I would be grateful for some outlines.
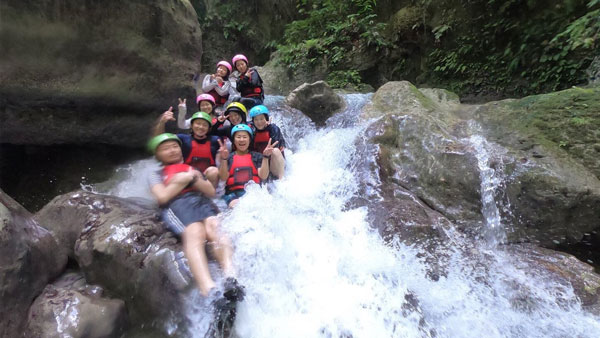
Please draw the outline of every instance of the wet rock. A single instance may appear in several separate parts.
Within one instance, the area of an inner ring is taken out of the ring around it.
[[[49,232],[34,221],[31,214],[0,189],[0,332],[3,337],[16,337],[20,335],[26,320],[28,307],[36,296],[38,296],[49,280],[55,278],[64,268],[67,262],[67,257],[59,252],[57,243]]]
[[[171,327],[185,324],[185,316],[181,315],[183,292],[190,287],[190,276],[181,253],[181,246],[170,232],[166,231],[158,216],[158,210],[154,204],[147,200],[139,199],[128,199],[96,194],[84,191],[77,191],[58,197],[38,214],[38,218],[52,220],[53,229],[67,246],[74,245],[73,254],[88,283],[100,285],[112,294],[126,302],[132,324],[165,333],[167,321]],[[73,244],[73,238],[78,228],[79,232]],[[65,229],[63,234],[60,229],[62,225]]]
[[[516,264],[523,270],[527,271],[533,275],[544,276],[549,280],[566,286],[572,289],[581,302],[582,308],[588,312],[598,316],[600,315],[600,275],[594,272],[593,267],[580,261],[571,255],[531,245],[524,244],[522,245],[510,245],[506,250],[517,257],[518,261]]]
[[[188,0],[179,0],[166,2],[155,0],[139,2],[129,1],[82,2],[74,0],[49,0],[30,2],[8,0],[2,2],[2,24],[0,35],[4,47],[0,57],[0,68],[4,69],[0,82],[0,118],[4,121],[0,126],[0,142],[18,144],[61,144],[100,143],[131,146],[143,145],[146,141],[149,128],[156,116],[179,97],[194,97],[192,78],[198,69],[202,52],[202,38],[196,12]],[[125,17],[114,13],[130,13]]]
[[[507,176],[505,182],[505,199],[511,206],[502,212],[507,224],[508,237],[509,241],[535,241],[545,247],[577,243],[588,233],[600,230],[600,156],[595,147],[600,141],[598,112],[600,99],[600,88],[575,88],[559,92],[491,103],[473,108],[471,116],[479,121],[488,139],[506,148],[506,153],[498,161],[503,161]]]
[[[311,84],[305,83],[294,90],[286,98],[286,103],[292,107],[300,110],[318,125],[323,126],[326,120],[344,107],[344,100],[338,95],[323,81],[318,81]]]
[[[127,322],[125,303],[121,300],[104,297],[102,287],[87,284],[82,274],[75,272],[70,272],[65,274],[44,289],[41,295],[34,301],[29,310],[28,320],[24,336],[31,337],[53,337],[90,338],[119,337]]]
[[[480,184],[477,160],[472,151],[471,145],[463,140],[465,135],[463,120],[453,115],[452,110],[442,109],[439,103],[428,97],[408,82],[388,82],[373,95],[372,102],[363,108],[363,118],[379,118],[369,127],[377,131],[370,140],[380,146],[381,160],[390,172],[389,174],[399,186],[413,193],[428,206],[439,212],[454,222],[464,225],[482,222],[480,195],[479,188]]]

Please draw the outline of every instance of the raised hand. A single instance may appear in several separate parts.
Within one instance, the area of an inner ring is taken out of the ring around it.
[[[187,108],[186,107],[186,100],[188,99],[183,99],[183,101],[180,97],[179,100],[179,107]]]
[[[173,115],[173,108],[171,105],[170,108],[162,114],[160,119],[160,123],[164,123],[163,124],[169,121],[174,121],[176,120]]]
[[[225,120],[227,120],[229,116],[230,115],[221,115],[217,117],[217,120],[221,123],[225,122]]]
[[[223,78],[219,76],[216,76],[215,79],[216,81],[219,85],[224,82]]]
[[[227,148],[225,143],[219,138],[218,141],[220,147],[218,150],[219,158],[220,156],[221,160],[227,160],[229,156],[229,152]]]
[[[270,137],[268,143],[263,152],[263,156],[271,156],[271,154],[273,153],[274,147],[280,142],[276,141],[275,143],[271,144],[272,140]]]

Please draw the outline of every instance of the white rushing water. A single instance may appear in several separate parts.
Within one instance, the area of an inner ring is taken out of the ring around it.
[[[286,178],[268,187],[250,186],[247,194],[233,211],[227,211],[222,226],[236,244],[234,260],[238,269],[240,282],[246,286],[247,297],[239,306],[235,332],[240,337],[502,337],[600,337],[600,319],[585,313],[571,288],[533,272],[515,258],[493,246],[479,244],[452,233],[447,234],[457,247],[450,250],[445,274],[435,281],[426,276],[429,266],[418,255],[426,248],[407,246],[401,243],[385,244],[370,223],[366,207],[350,208],[348,201],[357,195],[366,177],[373,183],[379,180],[368,169],[355,166],[358,158],[375,155],[360,151],[366,124],[356,117],[361,106],[369,99],[368,95],[346,96],[350,109],[330,119],[327,127],[317,130],[305,117],[292,113],[275,117],[275,122],[282,128],[288,144]],[[149,196],[138,188],[152,160],[145,160],[129,165],[130,177],[115,185],[110,192],[120,196]],[[206,313],[192,306],[188,316],[199,324],[192,336],[202,337],[206,328]],[[501,222],[492,194],[486,204],[490,211],[488,222],[493,225]],[[494,173],[484,171],[481,189],[492,191],[499,182],[494,180]],[[479,161],[482,169],[490,168],[483,151]],[[409,306],[405,297],[412,295],[417,303]],[[271,98],[271,105],[282,101]],[[270,107],[275,112],[284,108]]]

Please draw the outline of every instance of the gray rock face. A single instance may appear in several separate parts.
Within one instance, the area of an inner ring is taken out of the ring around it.
[[[126,1],[82,2],[74,0],[49,0],[30,2],[7,0],[0,5],[2,24],[0,38],[3,42],[3,52],[0,56],[0,67],[3,71],[0,80],[0,118],[5,121],[0,127],[0,142],[23,144],[103,143],[132,146],[142,145],[146,141],[148,128],[156,116],[179,97],[194,97],[191,78],[198,69],[202,52],[201,30],[193,7],[188,0],[164,1]]]
[[[39,294],[49,281],[57,276],[64,268],[67,262],[67,257],[59,252],[57,243],[50,233],[33,220],[32,215],[0,189],[0,331],[3,337],[16,337],[21,334],[27,315],[27,309],[35,297]]]
[[[170,232],[165,231],[164,226],[158,217],[156,206],[145,200],[120,198],[112,196],[99,195],[83,191],[76,191],[56,198],[36,216],[41,220],[47,220],[63,245],[68,246],[62,250],[72,251],[88,283],[100,285],[126,302],[130,318],[134,326],[145,325],[146,329],[153,328],[159,332],[164,332],[166,320],[179,325],[185,321],[185,316],[179,315],[183,304],[181,292],[190,286],[190,276],[185,268],[185,261],[181,253],[181,246]]]
[[[318,81],[311,84],[305,83],[294,90],[286,98],[286,103],[292,107],[300,110],[318,125],[323,126],[328,118],[337,112],[343,109],[344,105],[344,100],[338,95],[323,81]]]
[[[372,102],[363,108],[363,115],[367,118],[381,117],[371,128],[377,129],[379,133],[371,139],[380,146],[383,157],[384,165],[392,171],[388,176],[394,176],[400,186],[414,193],[429,206],[438,211],[451,220],[458,223],[478,223],[482,221],[479,185],[479,174],[476,157],[469,151],[470,145],[461,140],[463,126],[462,121],[453,116],[451,112],[439,109],[438,105],[408,82],[388,82],[373,95]]]
[[[81,338],[93,338],[118,337],[123,330],[127,320],[125,304],[122,300],[107,298],[103,297],[103,289],[98,286],[88,285],[82,274],[75,272],[65,274],[53,283],[47,286],[30,307],[25,336],[30,337],[37,337],[60,338],[64,337]]]

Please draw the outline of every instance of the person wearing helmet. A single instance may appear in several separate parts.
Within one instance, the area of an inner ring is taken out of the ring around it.
[[[248,60],[243,54],[238,54],[233,57],[232,62],[234,67],[237,72],[236,90],[241,94],[240,102],[243,104],[249,109],[256,105],[263,104],[264,96],[263,82],[256,68],[250,68],[249,65]]]
[[[230,241],[224,234],[219,231],[219,220],[215,217],[220,211],[209,198],[214,197],[215,193],[214,187],[205,179],[201,173],[189,165],[183,164],[182,142],[175,134],[163,133],[152,138],[147,146],[162,165],[161,169],[149,175],[148,180],[151,192],[161,208],[161,217],[169,230],[182,240],[184,254],[188,260],[191,272],[201,293],[206,297],[216,286],[209,271],[205,249],[206,242],[213,243],[213,252],[225,275],[229,278],[234,280],[234,270],[232,262],[232,246]]]
[[[216,164],[217,152],[220,146],[217,141],[218,137],[210,135],[213,118],[205,112],[197,112],[190,118],[191,130],[191,134],[179,134],[175,135],[181,140],[181,145],[184,163],[190,165],[205,175],[206,179],[210,181],[215,188],[218,184],[218,171]],[[172,107],[162,114],[154,129],[154,135],[158,135],[165,132],[165,124],[169,121],[174,120],[173,116]]]
[[[270,140],[274,143],[278,143],[278,147],[273,149],[273,152],[270,161],[270,171],[274,178],[279,179],[283,177],[285,166],[285,160],[283,154],[285,146],[285,141],[279,127],[269,121],[269,111],[267,107],[263,105],[258,105],[249,110],[249,114],[252,121],[252,125],[254,133],[252,149],[257,152],[262,153]]]
[[[215,106],[220,107],[224,106],[228,99],[229,95],[230,83],[228,80],[229,75],[232,71],[232,66],[226,61],[219,61],[217,64],[217,68],[215,73],[206,75],[203,81],[202,86],[202,92],[210,95],[214,98]]]
[[[208,114],[212,117],[212,125],[216,122],[217,117],[215,113],[215,100],[211,95],[207,94],[201,94],[197,96],[196,101],[199,111],[204,112]],[[180,129],[191,129],[191,119],[185,119],[187,112],[186,99],[179,98],[178,113],[177,124]]]
[[[250,147],[252,142],[253,132],[249,125],[243,124],[238,124],[231,129],[231,135],[235,149],[230,154],[225,145],[219,140],[220,145],[219,152],[220,161],[219,170],[220,179],[226,181],[225,192],[223,198],[229,207],[232,208],[238,203],[239,198],[245,194],[245,185],[251,181],[259,184],[268,178],[269,172],[269,159],[272,154],[277,142],[271,144],[270,139],[262,154],[250,151]]]
[[[231,131],[234,126],[240,124],[247,124],[247,109],[242,103],[238,102],[231,102],[227,107],[223,115],[219,116],[216,123],[213,126],[211,130],[211,134],[219,136],[225,136],[229,138],[233,144],[233,139],[231,135]],[[225,120],[229,120],[229,125],[224,125]]]

